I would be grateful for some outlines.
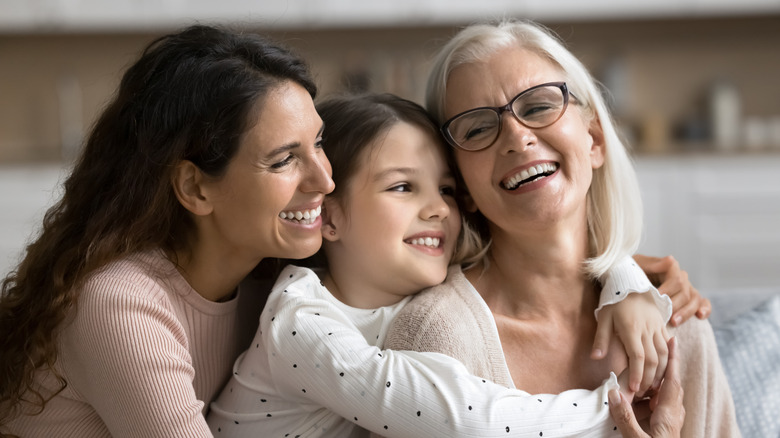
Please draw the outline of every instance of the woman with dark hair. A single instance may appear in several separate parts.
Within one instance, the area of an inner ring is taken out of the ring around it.
[[[64,184],[64,197],[46,213],[41,232],[19,265],[3,282],[0,309],[0,433],[24,436],[211,436],[203,415],[207,405],[223,385],[236,358],[254,331],[260,306],[241,305],[246,298],[237,285],[265,258],[305,258],[321,247],[320,210],[323,197],[333,189],[330,165],[321,148],[322,123],[312,103],[317,90],[303,61],[285,49],[256,35],[235,33],[200,25],[154,40],[124,75],[117,93],[95,125],[77,164]]]

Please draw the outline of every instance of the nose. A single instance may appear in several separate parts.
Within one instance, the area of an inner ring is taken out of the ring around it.
[[[335,184],[332,179],[332,170],[331,165],[324,153],[320,150],[313,153],[309,161],[309,165],[304,170],[306,174],[301,185],[301,190],[305,192],[317,192],[325,194],[331,193],[335,189]]]
[[[520,152],[536,144],[538,140],[534,129],[528,127],[521,123],[515,114],[511,111],[507,111],[502,114],[501,129],[499,136],[496,142],[503,153],[516,152]]]
[[[450,205],[442,194],[437,191],[436,195],[429,198],[429,200],[419,214],[423,220],[445,220],[451,213],[451,209]]]

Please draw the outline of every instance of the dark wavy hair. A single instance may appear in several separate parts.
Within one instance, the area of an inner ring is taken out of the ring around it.
[[[3,280],[0,306],[0,427],[25,403],[42,410],[53,394],[42,394],[33,380],[37,371],[53,372],[64,390],[67,383],[54,367],[57,358],[56,331],[77,304],[80,288],[92,272],[127,254],[159,247],[169,254],[187,246],[187,237],[194,226],[185,209],[179,203],[170,184],[171,172],[181,160],[188,160],[213,177],[220,178],[237,150],[243,133],[250,129],[269,91],[289,80],[303,86],[314,98],[317,90],[306,64],[292,52],[256,34],[235,32],[204,25],[195,25],[152,41],[123,76],[117,92],[94,125],[76,165],[65,182],[63,196],[45,215],[40,234],[27,248],[22,262]]]

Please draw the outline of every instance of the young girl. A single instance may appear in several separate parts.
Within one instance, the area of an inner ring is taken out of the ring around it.
[[[366,430],[385,436],[512,436],[517,433],[531,433],[535,436],[609,436],[616,433],[607,405],[607,391],[618,386],[614,373],[596,391],[574,390],[557,395],[531,395],[516,389],[507,389],[467,373],[462,363],[440,354],[381,350],[391,320],[416,292],[444,281],[450,262],[459,263],[470,254],[465,236],[459,243],[461,221],[455,196],[456,179],[434,125],[420,105],[390,95],[333,98],[317,107],[325,125],[322,143],[331,162],[336,189],[323,204],[324,269],[315,271],[290,265],[283,270],[262,313],[258,332],[248,351],[236,362],[233,377],[213,404],[207,421],[216,437],[262,436],[275,437],[318,436],[341,437],[366,435]],[[644,291],[654,289],[643,275],[608,284],[623,290]],[[657,330],[663,330],[664,318],[646,305],[634,317],[656,323]],[[671,303],[663,301],[668,318]]]

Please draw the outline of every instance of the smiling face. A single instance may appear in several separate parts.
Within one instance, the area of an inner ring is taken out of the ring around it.
[[[576,100],[572,99],[565,113],[552,125],[538,129],[526,128],[508,113],[504,113],[501,133],[493,145],[485,149],[473,152],[456,149],[456,159],[464,180],[476,206],[488,220],[494,240],[504,233],[514,233],[518,230],[536,231],[566,220],[574,221],[580,226],[586,226],[586,197],[592,178],[592,171],[603,164],[603,146],[601,132],[597,122],[586,120]],[[449,77],[445,102],[445,119],[470,109],[482,106],[503,106],[522,91],[543,83],[566,80],[565,75],[549,61],[529,51],[514,47],[509,47],[498,51],[483,62],[462,65],[455,68]]]
[[[342,294],[339,298],[354,306],[373,307],[391,304],[410,294],[443,281],[460,232],[460,217],[454,197],[455,179],[445,160],[444,152],[438,140],[425,131],[409,123],[398,122],[383,133],[364,151],[359,169],[350,181],[341,201],[326,199],[328,219],[333,225],[332,231],[327,224],[323,229],[324,238],[333,241],[324,243],[331,272],[338,283]],[[342,295],[353,293],[360,296],[346,297]],[[339,278],[339,271],[348,272]]]
[[[303,258],[314,254],[321,245],[321,220],[319,214],[324,195],[333,190],[330,165],[321,147],[322,122],[315,109],[310,94],[298,84],[287,81],[272,90],[260,104],[256,123],[243,137],[238,151],[222,177],[203,185],[212,202],[213,210],[208,220],[208,225],[225,254],[250,260],[258,260],[266,257]]]

